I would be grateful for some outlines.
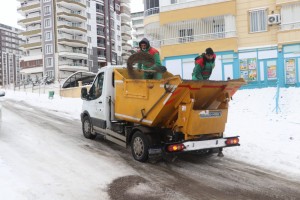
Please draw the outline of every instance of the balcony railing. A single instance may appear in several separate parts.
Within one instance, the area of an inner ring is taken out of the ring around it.
[[[30,44],[35,43],[42,42],[42,39],[41,38],[38,38],[34,39],[30,39],[24,44]]]
[[[41,29],[41,25],[37,25],[35,26],[28,26],[26,29],[26,31],[29,31]]]
[[[37,12],[33,13],[26,15],[27,20],[28,18],[32,18],[41,16],[41,13],[40,12]]]
[[[97,20],[97,24],[101,24],[104,25],[104,19],[102,20]]]
[[[104,14],[104,11],[100,9],[96,9],[96,12]]]
[[[81,11],[75,11],[66,9],[62,7],[60,7],[59,9],[58,7],[58,12],[64,12],[72,14],[80,15],[81,16],[86,17],[86,15]]]
[[[104,36],[105,36],[104,32],[101,31],[97,31],[97,35]]]
[[[73,63],[65,62],[61,62],[60,61],[59,66],[63,66],[76,67],[87,67],[87,64],[81,63]]]
[[[300,21],[296,22],[288,23],[282,23],[281,26],[281,31],[289,30],[300,29]]]
[[[148,16],[156,14],[158,14],[160,10],[159,7],[154,7],[156,8],[151,8],[145,11],[144,14],[145,17]]]
[[[205,34],[196,35],[181,37],[172,38],[168,39],[160,40],[153,40],[149,43],[151,43],[151,46],[158,48],[165,45],[173,45],[185,43],[195,42],[199,42],[203,41],[212,40],[222,39],[236,37],[236,31],[228,31],[226,32],[220,32]]]
[[[17,7],[19,8],[17,9],[25,7],[32,5],[39,4],[40,2],[40,0],[35,0],[37,1],[30,1],[21,3],[21,6]]]
[[[97,46],[100,47],[105,47],[105,44],[103,43],[97,43]]]
[[[58,21],[58,25],[66,25],[71,27],[78,28],[86,29],[85,24],[79,23],[75,23],[64,21]]]
[[[64,52],[71,53],[86,54],[87,54],[87,51],[86,50],[74,49],[63,49],[58,52],[62,53]]]
[[[65,34],[58,34],[58,39],[66,39],[75,40],[82,41],[86,42],[86,37],[84,36],[73,35]]]

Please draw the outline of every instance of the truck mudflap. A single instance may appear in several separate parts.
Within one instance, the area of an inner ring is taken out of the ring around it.
[[[188,141],[180,143],[172,144],[168,144],[166,147],[166,151],[170,153],[175,152],[184,152],[197,151],[207,149],[223,148],[226,147],[239,146],[239,136],[234,136],[236,137],[228,137],[215,139],[199,141]]]

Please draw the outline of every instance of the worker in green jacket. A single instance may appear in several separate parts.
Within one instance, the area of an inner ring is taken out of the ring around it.
[[[149,41],[145,38],[139,42],[140,52],[145,52],[153,56],[154,57],[155,63],[153,66],[148,66],[144,64],[140,63],[138,63],[138,69],[149,70],[154,70],[162,72],[162,73],[161,73],[157,72],[144,72],[144,74],[143,78],[146,79],[162,79],[162,74],[164,72],[166,71],[166,67],[162,66],[160,59],[160,56],[158,50],[154,49],[156,48],[151,47]]]
[[[212,49],[213,48],[207,48],[205,52],[201,55],[195,58],[195,66],[193,70],[192,76],[192,80],[208,80],[210,77],[215,66],[215,63],[216,55]]]

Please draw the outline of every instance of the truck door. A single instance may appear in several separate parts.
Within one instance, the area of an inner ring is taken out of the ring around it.
[[[104,78],[104,72],[98,74],[89,92],[90,99],[89,104],[90,102],[89,111],[93,126],[95,126],[104,129],[106,128],[105,108],[105,99],[103,91],[104,87],[103,88]]]

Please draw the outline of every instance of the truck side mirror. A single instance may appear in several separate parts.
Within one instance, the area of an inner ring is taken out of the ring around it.
[[[82,88],[81,89],[81,99],[86,100],[88,95],[87,89],[88,88],[84,87]]]

